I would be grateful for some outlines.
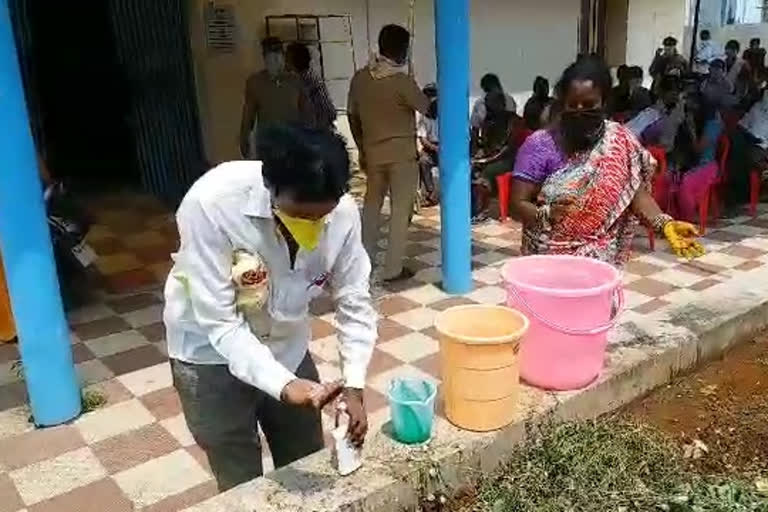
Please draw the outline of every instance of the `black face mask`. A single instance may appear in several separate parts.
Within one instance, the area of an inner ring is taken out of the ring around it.
[[[604,131],[604,112],[600,109],[589,109],[591,110],[563,111],[561,114],[561,130],[567,144],[571,150],[578,151],[590,149],[598,142]]]

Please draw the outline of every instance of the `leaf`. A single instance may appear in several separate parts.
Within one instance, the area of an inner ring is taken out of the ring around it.
[[[758,494],[768,497],[768,478],[760,478],[755,481],[755,486]]]

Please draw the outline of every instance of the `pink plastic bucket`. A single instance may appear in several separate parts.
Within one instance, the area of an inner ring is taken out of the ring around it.
[[[588,385],[598,377],[603,367],[608,332],[614,325],[623,305],[623,296],[620,272],[611,265],[585,257],[551,255],[514,258],[505,265],[502,272],[508,295],[508,305],[524,313],[530,319],[530,329],[520,345],[520,375],[527,383],[544,389],[561,390],[577,389]]]

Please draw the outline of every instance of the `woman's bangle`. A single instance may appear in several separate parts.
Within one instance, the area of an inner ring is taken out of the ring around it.
[[[663,233],[664,228],[668,223],[674,221],[673,217],[664,213],[662,213],[657,215],[653,218],[651,222],[651,226],[654,231],[658,233]]]

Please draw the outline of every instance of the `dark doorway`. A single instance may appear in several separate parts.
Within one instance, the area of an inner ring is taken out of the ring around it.
[[[96,2],[41,2],[33,0],[12,0],[12,13],[32,125],[38,145],[55,177],[66,181],[72,191],[105,193],[130,187],[148,192],[172,205],[178,202],[195,179],[207,168],[204,157],[189,46],[185,0],[104,0]]]
[[[139,184],[139,175],[128,117],[130,95],[120,69],[111,28],[107,2],[43,2],[16,0],[14,10],[27,98],[34,121],[37,143],[55,177],[64,180],[75,190],[98,191]]]

